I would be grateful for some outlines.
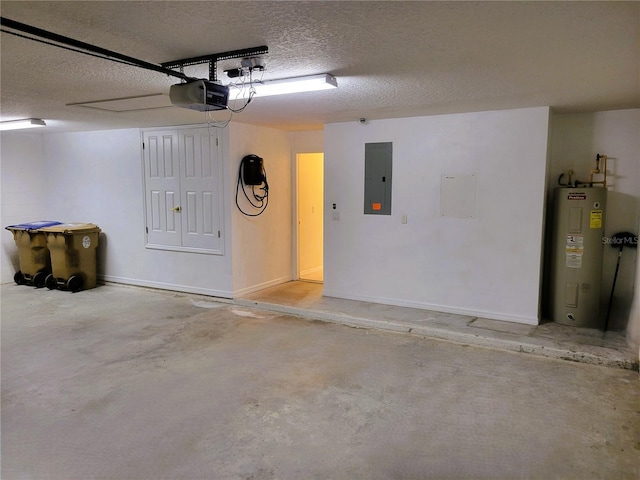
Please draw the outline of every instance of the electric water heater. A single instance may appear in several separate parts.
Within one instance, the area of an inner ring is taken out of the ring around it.
[[[556,188],[554,195],[554,214],[550,303],[552,320],[562,324],[590,328],[604,328],[604,316],[600,313],[602,265],[604,244],[604,216],[607,194],[606,188],[593,187],[579,188],[565,188]]]

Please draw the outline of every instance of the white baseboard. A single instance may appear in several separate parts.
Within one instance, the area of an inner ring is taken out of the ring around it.
[[[531,325],[539,325],[539,321],[537,317],[532,317],[517,315],[505,314],[497,312],[474,310],[443,305],[426,303],[394,298],[380,297],[376,297],[364,295],[345,294],[341,292],[334,292],[325,288],[323,291],[323,296],[375,303],[389,305],[421,309],[467,316],[491,319]]]
[[[293,279],[289,276],[285,276],[255,285],[243,288],[244,289],[234,290],[232,298],[237,298],[261,290],[288,282]]]
[[[131,285],[175,291],[224,298],[233,298],[233,292],[229,291],[217,290],[191,286],[143,280],[107,275],[98,275],[98,280],[109,282]]]
[[[321,264],[320,266],[314,267],[300,272],[300,277],[311,275],[316,273],[319,272],[323,271],[323,267]]]

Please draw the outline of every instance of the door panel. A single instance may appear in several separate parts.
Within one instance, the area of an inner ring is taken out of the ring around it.
[[[175,213],[172,209],[179,206],[178,199],[175,193],[180,191],[178,138],[174,131],[159,131],[157,132],[145,132],[143,136],[144,145],[143,154],[145,166],[145,175],[147,214],[148,243],[162,245],[180,245],[181,241],[180,234],[176,227],[179,213]]]
[[[191,128],[160,131],[143,132],[144,149],[143,154],[145,177],[147,238],[147,244],[153,248],[174,247],[178,250],[206,250],[210,253],[222,253],[222,234],[221,230],[222,208],[222,183],[220,161],[218,155],[217,132],[208,128]]]
[[[183,228],[182,242],[184,247],[201,248],[217,250],[221,249],[219,235],[221,218],[219,204],[221,200],[219,193],[220,189],[219,185],[220,179],[218,151],[216,143],[217,136],[211,133],[207,127],[181,132],[181,150],[185,174],[181,182],[183,202],[182,224]]]

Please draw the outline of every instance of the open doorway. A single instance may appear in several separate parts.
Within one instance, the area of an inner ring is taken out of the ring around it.
[[[305,153],[297,155],[297,203],[298,221],[297,230],[298,246],[297,250],[298,256],[298,279],[307,281],[323,282],[323,192],[324,188],[323,175],[324,170],[323,166],[324,160],[323,153]]]

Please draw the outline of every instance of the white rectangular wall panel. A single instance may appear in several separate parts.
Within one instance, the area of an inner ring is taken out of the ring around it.
[[[476,207],[476,176],[473,174],[442,174],[441,179],[440,212],[441,217],[462,218],[474,218]]]

